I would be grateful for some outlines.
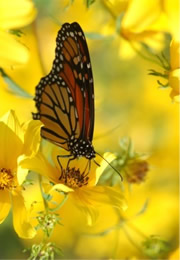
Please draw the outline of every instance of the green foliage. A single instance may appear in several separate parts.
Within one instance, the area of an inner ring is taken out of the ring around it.
[[[10,33],[17,36],[17,37],[21,37],[24,33],[20,30],[16,29],[12,29],[8,31],[10,32],[8,33]]]
[[[119,171],[123,176],[125,180],[130,183],[139,183],[143,181],[144,181],[146,175],[149,169],[149,167],[148,162],[144,159],[145,155],[137,153],[134,149],[133,144],[130,138],[126,137],[125,137],[120,140],[119,145],[119,150],[116,154],[116,160],[115,160],[111,163],[113,167]],[[101,178],[99,183],[104,184],[109,184],[113,186],[117,183],[119,183],[121,180],[117,174],[115,174],[113,170],[109,170],[105,172]]]
[[[94,0],[86,0],[86,5],[88,9],[90,6],[91,5],[96,1]]]
[[[40,214],[37,217],[38,223],[39,223],[36,228],[36,229],[40,229],[45,233],[46,237],[50,237],[51,234],[57,224],[60,224],[60,219],[59,214],[52,213],[46,212],[42,212],[44,211],[38,213]]]
[[[157,236],[153,235],[147,239],[144,241],[143,241],[142,245],[143,253],[151,259],[161,259],[165,258],[170,250],[170,246],[168,242],[161,238]]]
[[[24,181],[22,185],[25,186],[34,185],[34,180],[27,179],[25,180]]]
[[[52,200],[52,196],[49,194],[47,194],[43,192],[42,194],[43,198],[47,201],[51,201]]]
[[[163,70],[163,72],[160,72],[153,69],[150,69],[148,74],[154,76],[162,78],[166,80],[167,81],[164,85],[160,80],[157,80],[158,85],[162,88],[166,88],[169,87],[168,75],[170,70],[171,70],[170,61],[169,62],[169,57],[167,57],[163,54],[165,53],[161,53],[161,55],[156,55],[156,57],[158,60],[160,66]]]
[[[46,243],[45,243],[41,242],[43,243],[37,244],[32,245],[32,248],[28,250],[26,249],[25,248],[24,252],[30,251],[31,253],[29,258],[27,259],[30,260],[54,260],[56,255],[58,256],[62,256],[62,250],[55,245],[55,244],[50,242]]]

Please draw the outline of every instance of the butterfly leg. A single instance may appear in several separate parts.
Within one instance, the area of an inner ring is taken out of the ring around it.
[[[71,157],[70,153],[69,155],[58,155],[57,158],[58,163],[61,169],[61,176],[59,178],[60,180],[63,173],[63,169],[64,171],[65,169],[64,170],[62,165],[60,161],[60,158],[67,158]],[[67,168],[66,166],[66,171],[67,173]]]
[[[74,156],[70,155],[72,156],[68,161],[66,168],[68,170],[70,162],[75,159],[77,158],[73,155]],[[70,157],[70,156],[69,155],[69,157]]]
[[[84,177],[88,176],[91,168],[91,160],[88,160],[88,163],[87,163],[84,171],[83,174]],[[87,169],[88,167],[88,171]]]
[[[100,167],[100,164],[98,163],[94,160],[93,160],[98,167]]]

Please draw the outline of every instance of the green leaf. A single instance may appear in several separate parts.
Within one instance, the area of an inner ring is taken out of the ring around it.
[[[164,259],[168,254],[171,248],[169,242],[163,239],[156,235],[152,235],[149,237],[144,241],[143,240],[142,247],[143,253],[151,259]]]
[[[96,1],[94,0],[86,0],[86,5],[88,9],[90,6],[91,5]]]
[[[142,215],[144,212],[145,214],[145,212],[147,209],[149,204],[149,200],[147,199],[140,210],[136,215],[137,216]]]
[[[50,201],[51,200],[53,196],[49,194],[43,193],[43,197],[46,201]]]
[[[166,79],[168,78],[168,75],[157,71],[153,69],[149,69],[149,71],[148,75],[158,76]]]
[[[10,33],[17,36],[17,37],[21,37],[24,33],[20,30],[16,29],[12,29],[8,31],[10,32],[8,33]]]
[[[23,183],[22,185],[26,185],[24,186],[29,185],[33,185],[34,184],[34,180],[26,179]]]
[[[158,83],[160,88],[165,88],[169,87],[169,82],[168,82],[165,84],[161,83],[158,79],[157,82]]]

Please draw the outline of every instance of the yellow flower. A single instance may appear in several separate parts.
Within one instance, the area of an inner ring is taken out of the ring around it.
[[[111,0],[102,0],[103,3],[111,14],[113,18],[114,22],[113,27],[115,27],[117,19],[121,16],[121,21],[120,28],[119,32],[122,37],[120,40],[121,47],[120,48],[120,56],[125,57],[131,57],[133,53],[131,47],[137,51],[142,53],[141,43],[145,43],[150,47],[156,50],[161,50],[164,44],[164,37],[163,33],[168,32],[173,35],[177,34],[178,30],[177,31],[179,17],[178,14],[178,0],[173,1],[173,3],[168,0],[161,1],[135,0],[130,1],[130,0],[123,1]]]
[[[180,62],[179,58],[180,52],[180,42],[179,37],[174,37],[170,44],[170,59],[169,59],[163,55],[159,57],[160,64],[159,64],[163,70],[163,72],[161,72],[151,69],[149,75],[160,77],[163,79],[163,83],[159,80],[157,81],[160,86],[164,88],[171,87],[172,89],[170,93],[170,97],[175,101],[179,102],[180,100]]]
[[[14,228],[18,235],[23,238],[31,238],[35,235],[35,231],[29,223],[28,217],[29,218],[25,203],[23,196],[23,189],[21,185],[25,179],[28,172],[27,168],[23,170],[19,164],[22,154],[26,154],[26,156],[30,156],[36,153],[38,149],[39,143],[39,124],[32,121],[27,124],[25,133],[20,125],[18,120],[14,112],[10,110],[5,116],[0,119],[0,145],[1,149],[0,164],[0,224],[4,221],[8,214],[12,205],[13,217],[13,222]]]
[[[172,89],[171,94],[170,92],[170,96],[173,100],[175,97],[180,95],[180,62],[179,58],[180,54],[180,44],[179,40],[175,39],[174,38],[171,42],[170,47],[170,63],[169,80],[169,84]]]
[[[10,29],[15,29],[23,27],[31,23],[34,19],[36,14],[36,10],[33,3],[28,0],[1,0],[0,3],[0,67],[4,67],[3,68],[26,63],[28,61],[29,55],[28,49],[21,43],[11,34],[9,32]]]
[[[68,169],[66,171],[67,163],[70,158],[61,158],[62,169],[57,161],[57,157],[59,154],[63,155],[67,154],[65,151],[54,148],[52,152],[52,160],[55,166],[49,163],[42,153],[39,152],[35,157],[31,158],[25,158],[21,162],[21,167],[30,169],[46,177],[50,181],[54,184],[53,187],[46,188],[53,197],[57,197],[57,191],[61,191],[69,194],[69,199],[71,198],[79,209],[86,214],[89,226],[90,225],[95,222],[98,214],[98,210],[101,205],[110,205],[117,208],[122,209],[126,209],[126,203],[121,191],[118,188],[105,186],[100,186],[96,185],[99,179],[107,165],[105,161],[100,158],[96,158],[97,163],[100,164],[100,168],[93,162],[91,162],[91,166],[88,174],[88,161],[83,158],[76,160],[71,161]],[[113,154],[107,153],[103,156],[110,162],[115,158]]]

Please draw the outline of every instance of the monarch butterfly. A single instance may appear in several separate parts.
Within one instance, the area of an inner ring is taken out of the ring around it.
[[[41,136],[46,139],[70,152],[72,159],[83,156],[89,160],[93,159],[96,153],[92,144],[94,125],[94,93],[93,78],[89,53],[85,37],[83,31],[78,23],[75,22],[70,24],[68,23],[63,24],[58,33],[56,40],[55,59],[54,58],[52,69],[48,75],[42,78],[36,88],[36,94],[34,98],[38,112],[33,114],[33,119],[40,120],[44,125],[41,129]]]
[[[52,68],[49,74],[41,79],[39,83],[36,87],[36,94],[34,99],[36,103],[37,113],[33,113],[33,120],[40,120],[44,125],[41,129],[41,136],[46,139],[70,152],[71,159],[69,161],[82,156],[89,160],[89,166],[92,159],[98,154],[106,161],[102,156],[95,151],[92,143],[94,128],[94,90],[93,77],[89,53],[85,37],[83,32],[79,24],[75,22],[70,24],[68,23],[63,24],[57,35],[56,42],[55,57]],[[112,165],[110,166],[116,171],[117,171]]]

